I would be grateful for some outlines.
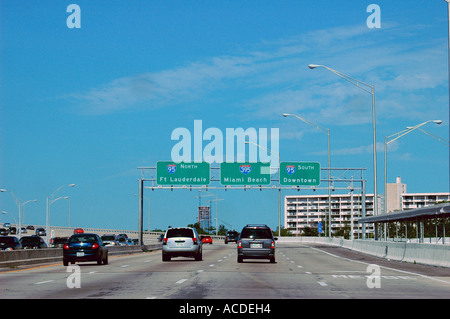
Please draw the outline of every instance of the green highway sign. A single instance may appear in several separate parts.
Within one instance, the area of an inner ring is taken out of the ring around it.
[[[163,161],[161,162],[157,162],[157,170],[156,174],[157,176],[156,181],[158,185],[206,185],[210,184],[210,164],[205,162],[197,163],[186,163],[184,162],[178,163],[167,161]]]
[[[247,163],[227,163],[223,162],[220,166],[220,181],[222,185],[266,185],[270,184],[270,163],[263,163],[259,162],[253,163],[245,162]]]
[[[280,185],[303,186],[318,186],[320,183],[320,163],[316,162],[280,162]]]

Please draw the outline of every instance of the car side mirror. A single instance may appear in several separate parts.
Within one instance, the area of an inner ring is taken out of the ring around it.
[[[274,239],[275,241],[278,240],[278,237],[275,237]]]

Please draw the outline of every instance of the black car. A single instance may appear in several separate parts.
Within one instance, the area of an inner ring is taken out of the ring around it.
[[[226,236],[225,239],[225,244],[228,244],[228,242],[237,242],[239,237],[239,233],[236,231],[228,231]]]
[[[108,264],[108,250],[107,248],[101,239],[97,234],[89,233],[84,233],[80,234],[75,234],[70,237],[67,242],[63,247],[63,262],[64,266],[68,266],[69,262],[73,263],[77,262],[92,261],[96,261],[98,265],[104,264],[104,265]]]
[[[43,239],[44,238],[42,238],[38,236],[25,236],[20,239],[20,243],[21,243],[23,249],[32,249],[47,248],[47,245]]]
[[[22,246],[16,236],[0,236],[0,250],[13,250],[20,249],[23,247]]]
[[[274,238],[271,229],[266,225],[246,225],[242,230],[238,242],[237,247],[238,251],[237,256],[237,262],[240,263],[245,259],[269,259],[271,263],[275,263],[275,241],[278,238]]]

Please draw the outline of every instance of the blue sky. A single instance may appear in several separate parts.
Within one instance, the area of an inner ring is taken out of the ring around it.
[[[169,160],[176,141],[171,140],[171,132],[180,126],[193,131],[195,120],[202,120],[203,130],[214,127],[225,132],[226,128],[279,128],[279,148],[281,161],[316,161],[327,167],[327,135],[296,119],[282,117],[282,113],[296,114],[331,130],[331,167],[366,168],[367,192],[373,193],[372,96],[324,69],[309,70],[308,64],[326,65],[376,87],[378,193],[383,194],[384,137],[428,120],[442,119],[442,125],[428,124],[423,129],[448,140],[449,125],[448,70],[448,24],[446,3],[439,0],[397,1],[289,1],[186,0],[182,1],[14,1],[0,0],[0,188],[11,190],[23,202],[34,199],[39,201],[25,205],[24,223],[45,224],[46,198],[62,185],[76,183],[76,188],[62,188],[58,195],[70,197],[71,226],[109,228],[138,229],[137,201],[139,166],[156,166],[157,161]],[[449,160],[448,147],[416,129],[388,147],[388,183],[400,176],[410,192],[449,192]],[[275,228],[278,223],[278,195],[276,191],[214,191],[219,197],[219,223],[225,222],[239,229],[247,223],[266,223]],[[197,191],[146,191],[144,195],[150,199],[151,229],[186,225],[196,221]],[[68,226],[69,201],[60,200],[52,204],[51,225]],[[66,6],[75,2],[81,9],[81,29],[68,29]],[[370,29],[367,25],[367,5],[377,3],[381,11],[381,28]],[[0,193],[0,210],[9,212],[18,218],[18,209],[9,193]],[[147,229],[148,200],[145,200],[145,225]],[[0,222],[11,221],[10,215],[0,215]]]

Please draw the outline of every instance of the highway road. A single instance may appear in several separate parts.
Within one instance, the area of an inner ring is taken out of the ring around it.
[[[272,264],[265,260],[244,260],[244,263],[237,263],[235,243],[226,245],[221,242],[216,242],[212,245],[203,245],[203,261],[195,261],[190,258],[174,258],[169,262],[161,262],[161,251],[157,251],[123,256],[110,256],[108,265],[98,265],[94,263],[81,263],[74,267],[64,267],[62,263],[31,266],[15,269],[0,269],[0,299],[177,299],[182,300],[194,299],[253,300],[317,298],[322,299],[366,299],[417,298],[446,299],[450,298],[450,270],[446,268],[391,262],[340,248],[330,246],[295,243],[278,243],[276,254],[276,263]]]

